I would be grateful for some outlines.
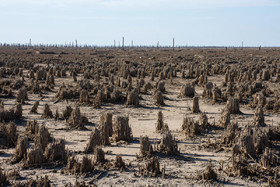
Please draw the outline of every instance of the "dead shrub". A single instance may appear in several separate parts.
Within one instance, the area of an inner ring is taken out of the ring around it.
[[[29,135],[30,138],[30,135],[32,140],[38,132],[39,130],[39,125],[38,125],[36,120],[32,120],[34,121],[27,121],[25,132]]]
[[[100,131],[97,129],[96,129],[93,131],[92,132],[90,136],[89,142],[86,147],[85,150],[86,153],[90,153],[94,152],[96,147],[100,145],[102,145],[102,141]]]
[[[161,144],[156,144],[155,146],[155,150],[164,154],[168,156],[171,155],[175,155],[179,153],[177,145],[175,138],[173,138],[172,134],[168,131],[166,131],[162,136],[160,143]]]
[[[220,99],[222,99],[222,93],[220,89],[216,86],[215,85],[212,89],[212,99],[213,103],[215,103]]]
[[[60,119],[60,115],[58,110],[57,108],[54,116],[54,118],[56,121]]]
[[[35,75],[33,70],[30,70],[29,73],[29,78],[31,79],[35,79]]]
[[[122,71],[122,77],[125,79],[127,79],[130,74],[129,70],[126,68],[123,70]]]
[[[75,107],[77,108],[72,111],[70,116],[67,122],[68,125],[70,129],[85,129],[85,126],[88,121],[86,117],[82,115],[81,115],[79,107]]]
[[[4,110],[4,103],[1,99],[0,102],[0,110]]]
[[[245,157],[239,154],[235,155],[234,154],[233,152],[232,159],[232,167],[228,168],[230,175],[237,176],[247,176],[250,172],[250,168],[248,166],[248,159]]]
[[[200,118],[199,122],[200,120],[200,125],[201,131],[208,131],[210,127],[210,124],[208,122],[208,118],[205,112],[204,112],[202,113],[201,113]]]
[[[16,117],[14,113],[14,110],[12,109],[8,110],[0,109],[0,122],[8,122],[12,121],[16,119]]]
[[[21,88],[20,90],[19,88],[18,94],[16,99],[18,103],[20,103],[24,104],[26,100],[28,100],[27,90],[25,88]]]
[[[230,98],[234,95],[236,88],[236,86],[231,82],[230,81],[227,85],[226,90],[224,94],[224,98],[226,99]]]
[[[27,183],[23,185],[25,186],[33,186],[31,187],[36,186],[49,187],[53,186],[51,185],[51,181],[49,180],[47,175],[46,174],[43,178],[42,176],[35,178],[37,179],[31,179],[26,182]]]
[[[77,89],[65,88],[67,87],[63,86],[61,87],[60,87],[58,92],[55,96],[55,100],[56,99],[54,103],[56,103],[62,100],[72,99],[80,96],[79,90]]]
[[[103,150],[101,149],[103,148],[97,147],[96,146],[94,153],[94,163],[97,164],[101,164],[105,162],[105,154]]]
[[[164,73],[161,71],[159,74],[159,80],[164,80],[165,78]]]
[[[14,87],[12,88],[18,90],[19,89],[24,85],[24,81],[21,79],[17,79],[14,83],[12,87]]]
[[[247,127],[241,132],[237,145],[235,149],[236,151],[234,152],[240,152],[246,157],[255,158],[256,156],[256,150],[255,148],[253,135],[251,133],[251,129]],[[239,150],[239,151],[236,150],[240,149]]]
[[[262,127],[266,126],[265,122],[264,121],[264,115],[263,110],[261,106],[257,106],[254,116],[253,125],[255,126]]]
[[[212,92],[214,85],[212,82],[208,82],[204,87],[203,94],[202,92],[203,97],[208,98],[206,99],[211,99],[213,96],[213,92]]]
[[[267,134],[270,140],[280,140],[280,129],[277,127],[270,127],[269,129],[268,127]]]
[[[186,85],[182,86],[180,92],[179,97],[192,97],[190,98],[194,97],[195,93],[195,88],[189,84],[184,84]]]
[[[166,91],[165,86],[165,82],[163,81],[161,81],[157,83],[157,90],[158,90],[163,93],[164,92]]]
[[[7,125],[6,129],[7,141],[8,139],[7,143],[8,141],[8,147],[12,147],[16,146],[17,140],[17,125],[15,123],[11,122]]]
[[[125,163],[120,155],[116,155],[116,157],[114,163],[114,167],[115,167],[121,170],[122,171],[126,168],[126,164]]]
[[[158,114],[158,119],[156,125],[156,132],[161,133],[162,133],[169,130],[169,128],[167,124],[164,124],[164,122],[163,115],[161,111],[159,111]]]
[[[203,74],[199,76],[198,80],[198,84],[201,85],[205,85],[207,83],[208,79],[206,74]]]
[[[147,84],[146,82],[143,86],[143,88],[142,92],[144,93],[148,93],[148,89],[149,90],[153,88],[151,83],[149,81]]]
[[[240,129],[238,127],[238,123],[233,123],[228,125],[227,124],[226,130],[222,137],[221,142],[227,146],[230,147],[236,142],[238,137],[239,137]]]
[[[10,184],[8,180],[7,173],[4,172],[2,168],[0,168],[0,186],[4,186],[2,187],[7,186],[11,185]]]
[[[112,126],[112,113],[104,113],[104,114],[100,116],[99,128],[101,135],[102,146],[103,145],[110,145],[109,138],[110,137],[111,137],[113,133]]]
[[[230,97],[229,99],[228,97],[227,105],[228,106],[226,106],[228,110],[230,113],[231,114],[242,114],[241,110],[240,112],[239,100],[236,98],[234,98]]]
[[[17,162],[21,161],[25,156],[26,158],[28,144],[28,140],[27,137],[19,137],[17,140],[16,150],[14,155],[12,159],[12,162]]]
[[[156,132],[162,132],[164,128],[164,126],[163,115],[161,111],[159,111],[158,114],[158,118],[156,126]]]
[[[98,109],[102,108],[101,107],[102,102],[101,101],[99,98],[95,98],[93,101],[93,108]]]
[[[192,113],[200,113],[199,104],[199,98],[198,97],[194,97],[193,100],[193,106]]]
[[[36,78],[37,82],[39,80],[45,80],[46,75],[46,71],[45,68],[41,68],[43,69],[39,69],[36,73]]]
[[[113,92],[110,93],[110,101],[114,103],[117,102],[124,100],[123,99],[123,98],[122,94],[120,90],[116,88],[115,89],[114,87]]]
[[[155,177],[161,175],[160,166],[159,162],[158,157],[152,157],[152,158],[148,160],[145,164],[146,165],[139,165],[139,169],[138,173],[142,176]]]
[[[129,124],[129,119],[128,117],[120,116],[114,116],[113,121],[112,127],[113,129],[113,134],[112,136],[114,140],[115,141],[117,142],[121,140],[129,142],[133,140],[132,132],[130,127]]]
[[[51,136],[47,128],[43,125],[39,128],[37,135],[36,133],[35,138],[35,144],[44,151],[46,147],[52,140]]]
[[[139,97],[138,93],[134,90],[130,92],[127,96],[127,100],[126,105],[129,105],[137,107],[139,106]]]
[[[225,128],[227,128],[228,125],[230,125],[230,113],[228,109],[227,108],[223,110],[221,114],[221,117],[219,121],[219,126]]]
[[[64,119],[68,120],[71,115],[71,114],[73,110],[71,106],[66,106],[65,110],[64,110],[62,115],[63,119]]]
[[[16,107],[14,111],[15,117],[19,119],[20,118],[22,118],[22,104],[18,103],[17,102]]]
[[[155,105],[160,106],[161,106],[165,105],[164,100],[164,98],[162,92],[157,90],[154,95]]]
[[[55,82],[54,75],[48,74],[46,79],[46,83],[45,81],[46,85],[50,86],[54,86],[55,84]]]
[[[7,176],[8,180],[20,180],[22,177],[20,174],[19,170],[14,169],[14,170],[11,171],[7,173]]]
[[[197,177],[200,181],[202,179],[205,180],[212,180],[216,181],[217,179],[217,174],[213,169],[211,165],[208,165],[205,170],[205,171],[202,175],[198,175]]]
[[[72,77],[74,82],[77,82],[77,77],[73,72]]]
[[[32,107],[30,111],[30,113],[34,113],[37,114],[37,110],[39,105],[39,101],[36,101]]]
[[[47,104],[45,104],[42,116],[40,117],[45,118],[53,118],[53,115],[51,110],[50,109],[49,105]]]
[[[261,76],[261,80],[266,81],[268,81],[270,78],[270,73],[268,69],[264,69],[262,72]]]
[[[51,143],[49,143],[45,149],[44,155],[47,160],[50,161],[58,161],[65,162],[67,159],[67,153],[65,149],[65,141],[62,139],[58,139],[60,140],[55,140],[55,142]]]
[[[80,103],[84,104],[88,104],[89,102],[89,96],[87,90],[84,90],[84,89],[80,91]]]
[[[42,91],[42,87],[40,87],[39,83],[36,81],[35,83],[33,82],[32,81],[29,87],[29,91],[30,89],[32,93],[35,94],[41,94],[42,93],[41,89]]]
[[[200,122],[195,121],[192,119],[186,116],[183,121],[182,127],[182,131],[185,133],[187,137],[195,137],[193,136],[197,135],[201,134],[201,129],[199,123]]]
[[[26,160],[24,160],[24,165],[27,167],[36,167],[40,166],[44,163],[46,162],[45,157],[44,157],[42,149],[40,147],[36,147],[36,148],[29,150],[28,149]]]
[[[135,156],[138,158],[139,160],[139,158],[150,157],[152,155],[153,151],[152,145],[151,145],[148,137],[146,136],[144,137],[140,136],[140,154]]]
[[[11,98],[14,97],[14,95],[12,89],[8,89],[7,92],[6,98],[7,97]]]
[[[254,95],[253,96],[253,100],[252,107],[257,107],[255,106],[259,105],[263,107],[265,106],[267,102],[266,103],[266,98],[261,92],[260,94],[258,93]]]
[[[268,132],[262,129],[259,129],[255,128],[257,129],[252,129],[253,134],[251,135],[253,135],[254,145],[256,151],[256,155],[257,153],[258,155],[263,153],[266,147],[269,147],[269,139]]]
[[[0,146],[7,147],[15,147],[17,142],[17,127],[15,123],[11,122],[10,123],[6,125],[2,124],[0,124]]]
[[[76,174],[89,173],[94,171],[94,167],[92,159],[86,156],[83,156],[81,162],[79,161],[74,157],[69,157],[67,161],[67,165],[66,167],[69,172],[73,174]]]
[[[264,152],[261,157],[260,162],[260,163],[262,166],[267,168],[268,167],[275,166],[279,166],[280,162],[280,157],[271,149],[272,148],[266,147]]]

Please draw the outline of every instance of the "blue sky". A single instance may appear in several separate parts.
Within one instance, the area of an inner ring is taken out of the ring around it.
[[[172,45],[172,39],[174,36],[176,45],[191,45],[200,46],[204,45],[227,46],[240,46],[243,40],[245,46],[280,46],[280,0],[0,0],[0,43],[28,43],[30,37],[33,43],[53,43],[62,44],[72,42],[77,39],[79,44],[102,45],[113,45],[115,39],[118,46],[123,35],[125,38],[125,44],[130,45],[132,40],[135,45],[156,45],[158,41],[162,45]]]

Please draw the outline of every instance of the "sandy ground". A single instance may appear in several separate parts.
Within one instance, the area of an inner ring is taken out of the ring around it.
[[[230,151],[215,152],[215,150],[205,149],[201,146],[208,141],[214,142],[221,137],[223,130],[215,130],[192,139],[186,137],[181,131],[184,116],[189,116],[199,120],[200,114],[191,114],[192,102],[192,98],[178,98],[181,86],[190,81],[179,78],[173,78],[173,84],[168,80],[166,84],[165,100],[166,106],[158,107],[153,104],[154,100],[151,92],[145,95],[141,93],[140,107],[136,108],[132,107],[128,107],[122,104],[113,104],[107,103],[102,105],[101,109],[95,109],[91,106],[80,106],[81,113],[86,116],[91,124],[86,126],[89,130],[65,130],[66,126],[66,120],[55,121],[54,119],[42,119],[41,116],[45,103],[49,104],[53,114],[57,108],[61,113],[68,104],[73,108],[80,103],[65,101],[54,104],[55,95],[62,83],[76,85],[68,73],[66,78],[56,78],[54,92],[44,92],[43,99],[37,94],[29,94],[29,99],[23,107],[23,114],[24,120],[31,120],[36,119],[40,125],[43,124],[48,128],[53,137],[58,138],[66,139],[66,148],[71,151],[75,151],[81,157],[90,137],[91,130],[97,127],[101,114],[109,111],[116,115],[125,115],[129,116],[129,123],[132,129],[134,141],[128,144],[117,145],[114,143],[110,146],[102,147],[106,154],[105,157],[108,160],[114,160],[116,155],[120,154],[128,166],[127,170],[122,172],[113,169],[98,174],[97,180],[96,175],[90,176],[78,176],[60,173],[61,167],[48,169],[46,168],[22,169],[19,164],[9,165],[10,156],[14,154],[15,149],[0,149],[6,153],[0,156],[0,167],[8,171],[19,170],[23,180],[33,177],[47,175],[54,186],[62,186],[68,183],[74,184],[76,180],[81,181],[91,181],[100,186],[258,186],[267,185],[253,182],[243,178],[233,177],[228,177],[226,173],[222,170],[218,170],[223,162],[223,168],[231,164],[230,157]],[[160,157],[159,159],[161,168],[165,167],[166,171],[166,178],[156,177],[137,177],[133,174],[138,170],[138,164],[143,164],[146,162],[136,160],[136,154],[140,152],[139,136],[148,136],[151,141],[155,142],[160,140],[161,134],[155,132],[158,111],[162,111],[164,117],[164,121],[168,126],[172,133],[176,138],[181,154],[189,160],[181,160],[175,157]],[[210,123],[219,122],[221,112],[226,104],[210,104],[207,99],[202,97],[203,87],[196,86],[196,95],[199,96],[199,103],[201,111],[206,113]],[[218,181],[213,182],[201,181],[193,179],[197,174],[201,174],[210,162],[218,173]],[[231,121],[236,121],[241,125],[252,122],[253,118],[254,110],[245,105],[241,105],[241,110],[245,115],[231,115]],[[278,114],[266,114],[265,118],[265,122],[272,125],[272,120],[274,125],[278,124],[280,119]],[[209,76],[207,80],[220,85],[223,79],[222,75]],[[31,107],[37,100],[41,100],[38,110],[38,114],[29,114]],[[3,99],[6,109],[13,107],[16,99]],[[18,134],[24,133],[25,128],[22,124],[18,126]],[[151,83],[155,84],[157,78]],[[78,75],[79,80],[82,75]],[[145,81],[149,81],[148,77]]]

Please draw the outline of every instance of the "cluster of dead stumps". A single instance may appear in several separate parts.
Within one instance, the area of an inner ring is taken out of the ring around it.
[[[279,56],[264,57],[256,56],[252,54],[239,55],[238,51],[217,58],[213,53],[218,54],[223,52],[185,51],[185,56],[181,56],[182,52],[169,52],[165,55],[151,56],[146,50],[138,52],[145,57],[141,58],[132,56],[127,56],[126,60],[112,55],[107,51],[86,54],[86,48],[83,55],[74,58],[66,52],[46,54],[42,53],[36,55],[21,49],[14,49],[4,48],[0,61],[0,141],[1,150],[0,156],[5,153],[5,149],[15,148],[9,160],[9,164],[20,166],[20,170],[7,171],[3,167],[0,171],[0,186],[50,186],[52,183],[47,176],[41,176],[36,178],[22,179],[19,171],[37,168],[59,168],[62,175],[92,176],[93,180],[87,183],[77,181],[74,186],[94,185],[97,180],[107,171],[133,172],[134,177],[154,177],[169,178],[164,165],[160,163],[162,158],[169,158],[195,162],[194,158],[181,153],[174,133],[183,134],[186,139],[195,139],[215,131],[222,134],[200,146],[207,150],[215,152],[231,152],[230,162],[223,164],[218,168],[210,164],[205,167],[205,171],[190,180],[221,181],[219,174],[223,173],[230,177],[243,177],[255,181],[265,182],[271,186],[278,186],[280,182],[280,129],[276,126],[266,124],[264,113],[276,115],[280,112],[280,101],[277,88],[273,89],[271,85],[279,86],[280,76]],[[151,95],[153,105],[159,109],[154,131],[161,135],[161,139],[150,141],[148,136],[133,137],[128,115],[111,112],[103,112],[98,123],[93,129],[84,150],[78,154],[73,150],[67,150],[66,141],[62,138],[55,138],[41,120],[48,119],[55,121],[65,122],[65,128],[70,134],[72,130],[89,130],[88,125],[90,121],[79,109],[84,106],[91,107],[93,111],[101,108],[108,103],[122,105],[129,107],[145,107],[141,102],[144,95]],[[163,111],[161,107],[166,106],[169,90],[168,85],[177,85],[181,88],[177,98],[187,98],[192,99],[191,116],[187,115],[183,118],[180,132],[171,131],[169,126],[164,121]],[[125,163],[121,155],[116,155],[114,160],[107,159],[104,147],[124,145],[139,142],[140,148],[135,159],[138,163],[137,167],[132,167],[130,163]],[[210,115],[201,110],[199,104],[200,99],[212,105],[226,105],[219,115],[219,121],[208,120]],[[234,117],[247,115],[240,110],[240,105],[253,110],[255,114],[252,121],[248,122],[239,121]],[[53,104],[64,102],[70,103],[63,109],[53,108]],[[208,81],[209,77],[223,77],[220,84]],[[26,118],[27,114],[39,115],[38,121]],[[40,104],[48,94],[52,95],[49,103]],[[27,113],[23,114],[23,108],[29,105],[33,106]],[[19,50],[22,56],[10,55]],[[39,114],[38,109],[41,104],[44,110]],[[31,100],[30,96],[38,96],[38,100]],[[203,92],[199,94],[196,88],[202,88]],[[60,82],[68,77],[70,82]],[[18,130],[24,123],[24,130]],[[15,101],[14,106],[9,101]],[[206,56],[196,55],[200,53]],[[74,185],[69,183],[65,186]]]

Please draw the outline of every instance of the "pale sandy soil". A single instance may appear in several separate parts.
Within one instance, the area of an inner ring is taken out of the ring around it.
[[[228,177],[224,171],[218,170],[222,163],[224,167],[231,164],[230,157],[230,151],[216,152],[202,147],[209,139],[213,142],[221,137],[223,130],[215,130],[192,139],[188,139],[180,131],[185,114],[199,120],[200,115],[191,114],[192,102],[192,98],[178,98],[181,85],[189,81],[178,78],[173,79],[174,84],[170,84],[169,79],[166,83],[166,93],[163,95],[169,99],[165,100],[166,105],[162,107],[158,107],[153,104],[152,92],[146,95],[141,94],[140,107],[136,108],[126,106],[122,104],[108,104],[102,105],[101,109],[95,109],[91,106],[80,106],[81,113],[86,116],[91,124],[86,127],[90,130],[65,130],[66,126],[66,121],[56,121],[53,119],[42,119],[41,116],[45,103],[49,104],[53,114],[57,108],[61,113],[67,105],[71,105],[73,108],[79,104],[69,101],[65,101],[54,104],[55,95],[62,83],[76,85],[68,74],[67,78],[55,78],[55,92],[50,92],[44,93],[43,99],[36,94],[29,94],[28,104],[23,105],[23,113],[24,119],[32,120],[36,119],[40,125],[43,124],[48,128],[53,137],[65,139],[67,149],[76,153],[81,156],[88,142],[90,135],[92,129],[96,128],[99,122],[99,118],[103,112],[111,112],[115,115],[129,115],[129,123],[132,129],[134,139],[133,143],[118,145],[114,143],[110,146],[102,147],[106,154],[105,157],[108,160],[114,160],[116,155],[120,154],[126,163],[130,165],[126,170],[122,172],[113,169],[109,171],[103,172],[97,180],[95,175],[87,177],[60,173],[61,168],[54,168],[48,169],[42,168],[26,169],[22,169],[19,164],[12,165],[8,162],[15,149],[0,149],[6,153],[0,156],[0,167],[8,171],[16,169],[25,180],[32,177],[48,175],[52,183],[56,186],[62,186],[68,183],[74,184],[76,180],[81,181],[92,181],[99,186],[207,186],[257,186],[268,185],[253,182],[243,178],[233,177]],[[138,164],[144,164],[144,161],[136,161],[136,154],[140,152],[139,136],[148,136],[152,142],[160,140],[161,134],[155,132],[155,127],[158,111],[163,111],[164,121],[169,127],[172,133],[176,138],[181,154],[189,160],[180,160],[175,157],[160,157],[160,166],[166,168],[166,178],[157,177],[153,178],[141,177],[135,177],[134,174],[138,169]],[[209,122],[214,123],[218,123],[222,109],[225,107],[225,103],[212,105],[208,100],[202,97],[203,88],[196,86],[196,95],[200,96],[199,103],[201,111],[206,112]],[[218,173],[218,181],[214,182],[200,181],[193,179],[197,174],[201,174],[210,162]],[[237,121],[241,126],[253,121],[254,110],[245,105],[241,105],[241,110],[245,115],[231,115],[231,121]],[[278,114],[266,114],[265,119],[266,124],[279,124],[280,119]],[[207,81],[211,81],[219,86],[222,82],[224,76],[219,75],[217,76],[209,76]],[[28,114],[36,100],[40,100],[40,105],[38,109],[38,114]],[[13,107],[16,99],[3,99],[5,104],[5,108]],[[25,130],[24,126],[18,126],[19,135]],[[148,77],[146,81],[150,81]],[[80,79],[81,75],[77,77]]]

